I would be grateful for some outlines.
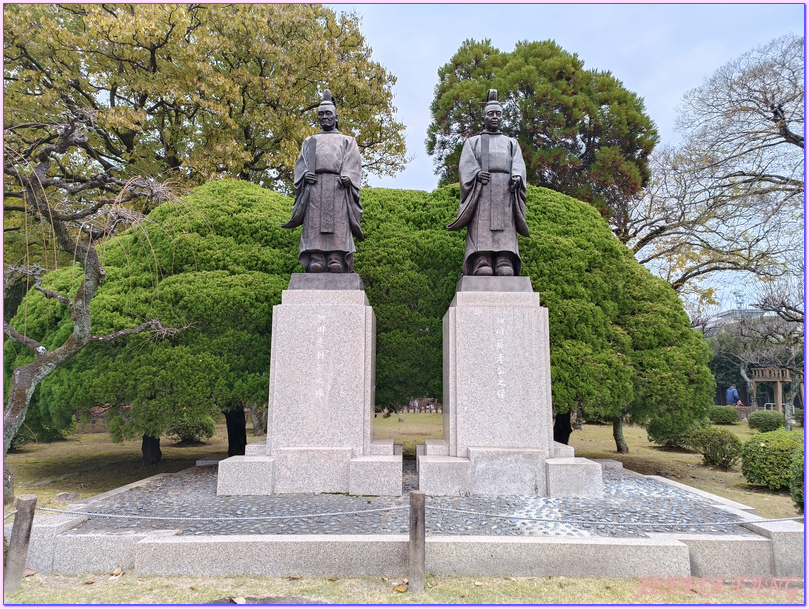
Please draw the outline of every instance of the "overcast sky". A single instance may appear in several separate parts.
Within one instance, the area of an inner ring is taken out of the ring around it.
[[[429,108],[440,67],[450,60],[465,39],[490,39],[495,47],[504,52],[511,52],[518,41],[553,39],[567,51],[578,55],[587,69],[608,70],[628,88],[644,99],[648,114],[657,125],[663,143],[676,143],[674,124],[676,108],[683,94],[730,60],[777,37],[790,33],[804,34],[804,4],[754,4],[438,4],[331,4],[333,10],[356,11],[362,18],[361,30],[373,51],[373,58],[399,78],[394,88],[398,119],[406,125],[408,154],[415,157],[406,170],[393,178],[370,177],[371,186],[432,191],[437,185],[431,158],[427,155],[424,143],[430,120]]]

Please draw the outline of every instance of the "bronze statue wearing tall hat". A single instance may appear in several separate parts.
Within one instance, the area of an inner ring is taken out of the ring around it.
[[[360,224],[362,212],[360,197],[362,174],[360,153],[355,138],[339,133],[336,108],[330,92],[327,88],[317,109],[321,132],[305,139],[294,168],[295,199],[291,220],[281,226],[288,229],[303,225],[300,242],[298,259],[308,273],[338,273],[353,272],[354,237],[360,240],[364,239]]]
[[[490,276],[506,276],[521,275],[521,263],[516,235],[530,236],[526,220],[526,169],[517,140],[504,135],[500,130],[504,111],[498,99],[497,90],[491,88],[484,111],[485,130],[479,135],[473,136],[464,142],[459,167],[461,198],[458,216],[447,228],[452,231],[467,227],[466,245],[462,271],[463,275]]]

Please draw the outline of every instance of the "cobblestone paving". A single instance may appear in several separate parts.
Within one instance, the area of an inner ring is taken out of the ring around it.
[[[181,535],[316,534],[404,534],[408,533],[409,507],[408,493],[418,485],[413,461],[405,461],[403,478],[405,494],[402,498],[351,496],[340,494],[301,494],[257,497],[249,496],[216,497],[216,466],[204,466],[165,476],[123,492],[89,502],[87,511],[108,514],[121,514],[122,518],[92,517],[77,528],[79,533],[106,532],[112,534],[177,529]],[[738,517],[712,507],[707,499],[658,481],[623,473],[619,470],[604,470],[605,498],[601,500],[586,499],[508,496],[427,497],[426,532],[430,535],[554,536],[598,537],[646,537],[648,532],[673,532],[752,535],[749,531],[737,525]],[[219,520],[163,520],[137,519],[132,516],[183,518],[215,518]]]

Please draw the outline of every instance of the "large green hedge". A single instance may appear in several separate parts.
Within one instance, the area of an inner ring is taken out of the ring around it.
[[[29,424],[57,427],[75,411],[98,403],[133,404],[129,427],[116,426],[117,433],[160,435],[174,419],[188,421],[188,408],[201,417],[234,404],[266,400],[272,311],[293,272],[304,271],[297,263],[298,232],[279,228],[291,212],[292,200],[243,181],[215,181],[195,190],[181,202],[158,207],[138,230],[131,230],[101,248],[108,278],[92,304],[94,334],[133,326],[138,321],[159,316],[165,325],[188,327],[170,340],[155,343],[142,336],[114,345],[93,345],[41,383],[30,409]],[[546,189],[528,187],[528,219],[532,237],[520,240],[523,268],[550,314],[553,399],[558,413],[580,408],[590,417],[609,419],[627,413],[637,422],[677,429],[702,416],[714,392],[705,342],[691,329],[680,301],[668,285],[645,270],[617,240],[597,212],[587,204]],[[430,193],[383,189],[363,189],[365,242],[359,243],[355,263],[377,317],[377,404],[400,405],[413,396],[442,396],[442,318],[453,296],[463,257],[464,233],[444,230],[457,212],[459,189],[456,184]],[[60,342],[69,331],[70,318],[63,306],[31,292],[12,322],[48,346]],[[46,282],[67,291],[77,286],[79,275],[70,268],[49,275]],[[30,354],[7,343],[5,372],[30,359]],[[160,369],[197,380],[173,384],[151,372]]]

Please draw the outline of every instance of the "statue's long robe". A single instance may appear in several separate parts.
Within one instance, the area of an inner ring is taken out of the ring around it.
[[[361,240],[365,239],[360,227],[362,211],[360,196],[362,174],[360,153],[355,138],[334,131],[312,135],[304,141],[294,168],[295,201],[291,220],[282,226],[286,228],[292,228],[303,225],[299,249],[299,261],[308,271],[311,252],[341,252],[344,257],[344,271],[353,273],[353,254],[356,250],[352,235]],[[310,167],[310,143],[316,139],[314,167]],[[314,172],[319,180],[314,184],[309,184],[304,179],[307,172]],[[347,176],[351,183],[346,187],[342,186],[340,176]]]
[[[529,232],[525,217],[526,211],[526,169],[519,145],[516,140],[499,133],[493,134],[485,133],[465,140],[459,166],[461,197],[458,218],[446,228],[456,230],[467,227],[466,245],[462,273],[471,276],[476,254],[486,252],[508,252],[513,255],[515,275],[520,275],[521,265],[516,233],[529,237]],[[482,138],[488,138],[488,170],[491,176],[487,185],[477,181],[477,176],[483,168]],[[521,178],[519,187],[514,191],[509,190],[513,175]]]

